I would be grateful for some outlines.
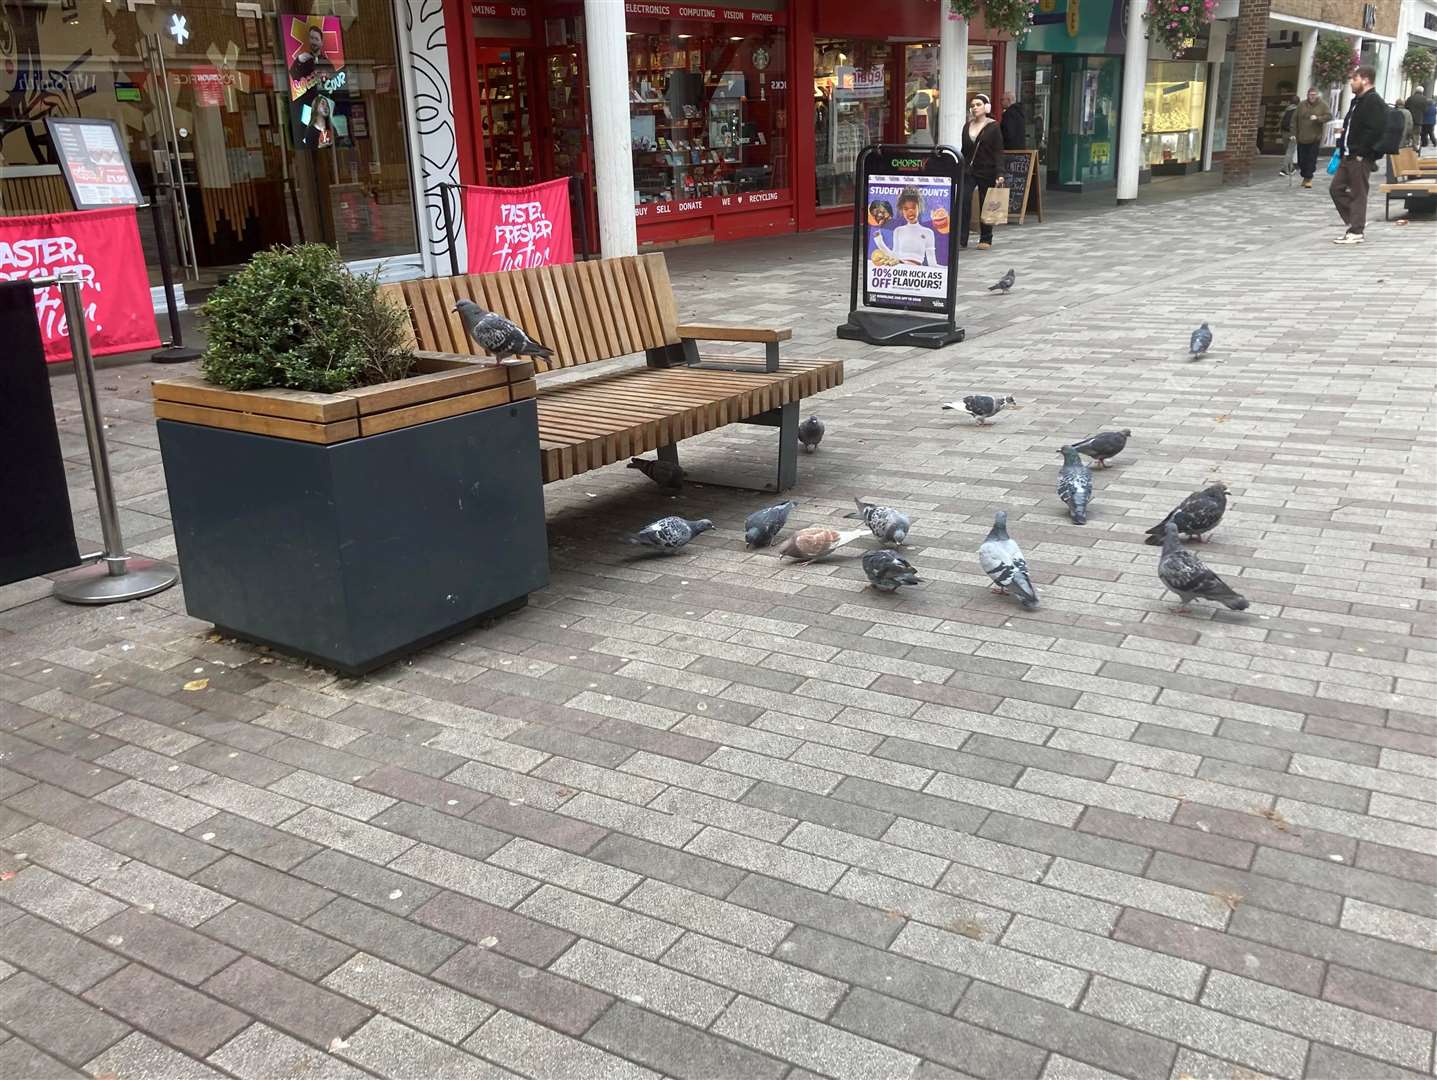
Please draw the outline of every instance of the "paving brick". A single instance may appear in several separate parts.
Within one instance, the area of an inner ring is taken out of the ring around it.
[[[1226,925],[1228,912],[1226,905],[1203,893],[1083,864],[1060,858],[1055,860],[1043,880],[1044,885],[1071,890],[1088,896],[1167,915],[1200,925],[1221,929]]]
[[[120,954],[142,963],[184,983],[197,985],[239,957],[239,952],[185,927],[178,925],[159,915],[128,909],[89,931],[89,937]],[[112,956],[116,962],[111,970],[122,965]],[[244,905],[234,905],[228,912]]]
[[[1437,976],[1429,955],[1409,947],[1318,924],[1261,908],[1239,906],[1228,928],[1229,934],[1270,944],[1322,960],[1385,976],[1437,991]]]
[[[897,816],[902,816],[961,832],[971,832],[980,826],[988,812],[977,806],[956,802],[946,796],[925,794],[857,778],[845,778],[834,792],[834,797]]]
[[[805,887],[824,890],[832,887],[844,871],[843,863],[792,850],[749,837],[742,836],[707,826],[685,849],[689,853],[710,857],[747,870],[780,878]]]
[[[357,953],[325,978],[322,985],[450,1043],[459,1043],[495,1011],[493,1007],[430,979],[364,953]]]
[[[1114,938],[1148,949],[1184,958],[1215,969],[1234,972],[1316,997],[1323,982],[1323,963],[1310,957],[1248,940],[1135,909],[1127,909],[1122,915],[1114,932]]]
[[[771,953],[793,926],[787,921],[659,881],[651,879],[644,882],[622,900],[623,906],[724,941],[763,953]]]
[[[1430,1029],[1437,1028],[1437,993],[1367,973],[1332,965],[1323,988],[1323,998],[1337,1004],[1390,1019],[1412,1027]]]
[[[1086,975],[1079,970],[1013,951],[985,940],[979,940],[911,921],[900,932],[890,947],[895,952],[938,965],[946,969],[1071,1007],[1076,1003],[1086,982]]]
[[[143,909],[153,910],[177,923],[193,927],[231,904],[232,899],[213,890],[132,859],[122,867],[102,874],[93,881],[94,886]]]
[[[1081,930],[1106,934],[1116,922],[1119,909],[1115,904],[1094,900],[1040,884],[1020,880],[959,864],[952,867],[939,884],[941,890],[997,908],[1034,915]]]
[[[359,787],[386,795],[398,800],[459,816],[467,814],[488,797],[472,789],[391,764],[381,766],[364,776],[356,783]]]
[[[1101,935],[1085,933],[1019,914],[1002,937],[1002,945],[1075,967],[1087,969],[1187,1000],[1195,1000],[1204,975],[1203,966],[1152,950],[1121,943]]]
[[[772,785],[759,784],[746,795],[744,801],[739,803],[679,788],[669,788],[649,804],[649,808],[692,823],[714,825],[725,830],[779,843],[797,821],[786,813],[760,808],[759,802],[754,799],[755,791]],[[791,793],[802,798],[823,798],[780,788],[772,789],[782,793]],[[863,812],[854,807],[856,817]]]
[[[1422,1075],[1393,1065],[1314,1043],[1308,1062],[1306,1075],[1313,1080],[1417,1080]]]
[[[131,964],[86,992],[85,999],[158,1039],[194,1056],[204,1057],[242,1029],[248,1021],[242,1014],[192,989],[137,964]]]
[[[995,813],[987,816],[977,834],[981,837],[1051,855],[1056,855],[1126,873],[1141,874],[1151,854],[1149,850],[1133,844],[1091,836],[1077,831],[1007,814]]]
[[[1235,1076],[1245,1080],[1272,1080],[1269,1074],[1256,1072],[1250,1069],[1203,1054],[1181,1046],[1178,1051],[1172,1073],[1173,1080],[1181,1080],[1189,1077],[1193,1080],[1232,1080]],[[1313,1047],[1309,1059],[1316,1055],[1320,1047]]]
[[[796,923],[812,926],[878,948],[887,947],[902,926],[902,917],[843,897],[818,892],[765,876],[754,874],[746,877],[728,896],[729,902]]]
[[[1200,829],[1169,824],[1090,805],[1078,826],[1081,831],[1240,869],[1246,869],[1251,865],[1255,850],[1254,844],[1206,832]]]
[[[657,1012],[705,1029],[721,1012],[734,995],[731,991],[713,983],[725,981],[706,972],[711,982],[591,942],[580,941],[553,964],[549,970]]]
[[[218,848],[138,818],[128,818],[100,831],[91,838],[99,844],[182,877],[188,877],[221,857],[224,853]]]
[[[550,1030],[514,1014],[501,1011],[489,1020],[465,1045],[507,1068],[527,1076],[541,1076],[555,1080],[658,1080],[659,1074],[597,1048]]]
[[[1245,1067],[1287,1078],[1302,1077],[1308,1044],[1304,1040],[1219,1012],[1096,976],[1084,999],[1081,1011],[1227,1059]]]
[[[90,1080],[89,1074],[71,1068],[22,1039],[11,1037],[0,1043],[0,1074],[22,1078],[33,1077],[49,1080]]]
[[[467,815],[466,820],[483,824],[498,832],[525,837],[538,842],[585,855],[608,834],[602,828],[538,808],[521,804],[513,804],[503,799],[491,798]]]
[[[213,816],[216,808],[189,798],[134,780],[127,780],[100,793],[95,797],[108,805],[182,833]]]
[[[508,842],[509,838],[499,831],[460,818],[451,814],[407,803],[399,803],[375,817],[370,823],[391,832],[474,859],[484,859]]]
[[[1114,762],[1078,752],[1070,753],[1028,741],[1003,738],[992,734],[980,733],[974,735],[963,744],[965,754],[1019,766],[1019,772],[1030,766],[1053,772],[1099,781],[1104,780],[1112,771]],[[1002,766],[993,765],[993,775],[974,777],[1001,783],[1012,783],[1018,779],[1004,780],[1008,773]]]
[[[1374,936],[1427,951],[1437,950],[1437,920],[1348,897],[1343,903],[1340,925],[1345,929]]]
[[[35,780],[51,783],[83,797],[94,796],[126,780],[125,774],[94,764],[84,764],[68,754],[49,749],[42,749],[8,759],[7,765],[14,770]]]
[[[679,1080],[778,1080],[785,1072],[786,1065],[729,1042],[620,1000],[584,1035],[586,1041]]]
[[[542,881],[546,881],[601,899],[616,901],[633,888],[640,880],[638,875],[588,858],[518,837],[489,857],[489,862]]]
[[[262,1023],[254,1023],[208,1058],[209,1062],[244,1080],[272,1080],[276,1077],[303,1077],[307,1080],[365,1080],[368,1074],[346,1064],[322,1050],[305,1044]]]
[[[436,930],[471,943],[493,942],[486,946],[504,955],[537,967],[544,967],[567,948],[575,940],[572,935],[504,909],[449,892],[442,892],[413,913],[413,919]]]
[[[107,871],[112,871],[126,862],[125,857],[108,850],[97,844],[42,823],[37,823],[11,837],[6,845],[16,851],[25,851],[30,861],[83,883],[89,883]]]
[[[844,994],[844,984],[777,959],[762,956],[737,946],[689,932],[662,956],[664,964],[720,984],[752,997],[767,1001],[818,1019],[826,1017]]]
[[[71,993],[78,994],[125,965],[122,959],[73,933],[29,915],[25,915],[8,922],[0,939],[0,958],[40,976]]]
[[[124,1024],[84,1001],[46,983],[26,972],[19,972],[0,982],[0,1012],[8,1029],[41,1051],[74,1066],[79,1066],[128,1033],[130,1029]]]
[[[225,851],[229,851],[277,870],[286,870],[321,849],[320,845],[268,827],[242,817],[222,812],[190,830],[188,835]]]
[[[467,946],[433,973],[435,979],[504,1010],[531,1018],[559,1031],[576,1036],[585,1031],[613,1002],[610,996],[570,980],[531,967],[478,946]],[[482,1026],[476,1035],[482,1048],[484,1044]]]
[[[1215,972],[1208,981],[1202,996],[1202,1004],[1292,1033],[1410,1068],[1427,1068],[1431,1060],[1433,1036],[1428,1032],[1297,994],[1224,972]]]
[[[86,1064],[85,1069],[93,1076],[111,1075],[132,1080],[222,1080],[224,1075],[140,1032],[134,1032]]]
[[[200,926],[204,934],[308,980],[318,980],[353,954],[355,950],[296,924],[245,904],[235,904]]]
[[[573,893],[555,886],[544,885],[516,908],[520,914],[647,958],[656,958],[681,935],[679,929],[645,915]]]
[[[169,791],[179,791],[210,776],[207,771],[185,763],[181,763],[163,754],[136,746],[123,746],[97,759],[97,763]]]
[[[10,810],[47,823],[75,835],[88,837],[126,817],[122,812],[81,797],[49,784],[39,783],[17,793],[5,795],[5,802]]]
[[[376,1016],[349,1037],[347,1045],[336,1051],[342,1056],[384,1076],[416,1075],[453,1077],[457,1080],[503,1080],[513,1074],[475,1056],[383,1016]]]
[[[1213,898],[1240,896],[1242,902],[1281,911],[1310,921],[1334,924],[1338,918],[1340,899],[1334,895],[1259,874],[1232,869],[1160,852],[1149,866],[1148,877],[1191,889],[1204,891]]]
[[[460,892],[499,906],[509,907],[534,890],[536,883],[527,877],[425,844],[418,844],[390,864],[390,868],[440,887]]]
[[[1240,812],[1193,804],[1181,805],[1172,821],[1174,825],[1188,826],[1256,843],[1260,847],[1271,847],[1324,859],[1337,854],[1349,863],[1356,857],[1357,843],[1355,839],[1316,829],[1293,829],[1287,820],[1279,816],[1270,817],[1255,805]]]
[[[195,875],[194,881],[236,900],[241,900],[296,921],[303,919],[332,900],[335,896],[326,890],[301,882],[270,868],[230,854]]]
[[[390,862],[415,846],[415,841],[395,833],[358,822],[316,807],[309,807],[282,823],[282,829],[323,845],[339,849],[357,857],[382,864]]]
[[[1136,1078],[1166,1078],[1176,1050],[1173,1043],[1023,994],[984,983],[974,983],[954,1015],[983,1028],[1052,1049],[1070,1058],[1080,1059],[1084,1066]],[[1057,1075],[1083,1077],[1083,1071],[1068,1069]]]
[[[1032,881],[1039,879],[1051,860],[1047,856],[1012,845],[999,843],[905,818],[898,818],[882,836],[886,842],[920,850],[967,866],[989,868],[1007,876]]]
[[[61,877],[39,866],[30,866],[23,869],[8,881],[0,882],[0,899],[76,932],[83,933],[121,911],[124,905],[99,892]]]
[[[775,954],[791,964],[816,971],[837,980],[859,986],[946,1014],[950,1013],[970,983],[969,979],[938,967],[807,927],[795,928]]]
[[[342,896],[306,920],[306,925],[372,954],[398,962],[422,973],[428,973],[460,948],[461,942],[438,932]]]
[[[295,875],[322,887],[396,914],[407,915],[440,891],[434,886],[333,850],[324,850],[294,868]]]
[[[364,1008],[279,969],[245,956],[205,982],[201,990],[278,1028],[315,1044],[326,1045],[335,1037],[345,1037],[371,1016],[371,1010]]]
[[[745,871],[736,866],[687,852],[673,849],[636,838],[612,833],[590,851],[591,857],[600,861],[702,893],[721,898],[727,895],[745,876]]]
[[[271,760],[258,754],[236,749],[217,742],[204,742],[180,754],[179,759],[202,769],[259,787],[263,787],[292,771],[292,766]]]
[[[878,1076],[901,1080],[912,1076],[919,1062],[918,1057],[867,1038],[845,1032],[758,1001],[740,997],[710,1029],[714,1033],[842,1080],[866,1080]]]

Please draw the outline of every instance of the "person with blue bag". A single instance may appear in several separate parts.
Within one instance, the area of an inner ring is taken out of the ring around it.
[[[1374,88],[1375,70],[1371,65],[1361,65],[1353,73],[1349,81],[1354,97],[1344,119],[1338,149],[1340,160],[1335,170],[1330,190],[1331,197],[1346,227],[1344,235],[1332,242],[1341,245],[1355,245],[1364,242],[1370,175],[1375,171],[1387,125],[1387,106]]]

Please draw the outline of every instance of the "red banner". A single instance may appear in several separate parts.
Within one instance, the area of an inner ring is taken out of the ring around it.
[[[81,294],[92,352],[101,355],[159,347],[146,267],[133,206],[26,217],[0,217],[0,281],[50,276],[77,276],[82,283]],[[34,291],[36,315],[48,363],[70,359],[69,332],[59,288],[51,287]]]
[[[464,218],[467,240],[467,272],[473,274],[496,272],[573,262],[574,258],[569,199],[569,180],[565,178],[531,186],[507,188],[467,186],[463,188]]]

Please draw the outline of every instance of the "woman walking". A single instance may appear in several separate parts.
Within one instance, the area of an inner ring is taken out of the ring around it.
[[[1000,125],[990,118],[991,104],[988,94],[973,95],[970,105],[970,117],[962,132],[962,152],[965,164],[965,181],[963,186],[959,245],[966,249],[970,234],[972,210],[972,191],[976,188],[980,207],[989,190],[995,186],[1003,187],[1002,168],[1004,146]],[[992,248],[993,226],[980,220],[980,251]]]

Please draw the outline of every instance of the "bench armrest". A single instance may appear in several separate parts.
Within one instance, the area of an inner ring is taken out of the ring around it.
[[[684,324],[677,327],[679,337],[688,339],[775,343],[790,340],[792,336],[792,328],[777,328],[742,326],[729,326],[698,324]]]

